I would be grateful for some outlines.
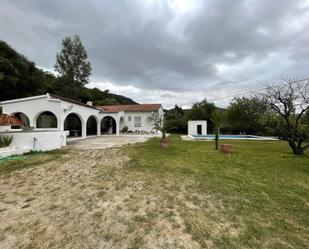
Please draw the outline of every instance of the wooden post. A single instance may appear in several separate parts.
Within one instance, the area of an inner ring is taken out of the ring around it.
[[[215,135],[215,149],[218,150],[219,148],[219,136],[220,128],[217,128],[217,131]]]

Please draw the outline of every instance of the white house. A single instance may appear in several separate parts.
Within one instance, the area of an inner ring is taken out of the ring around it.
[[[97,107],[105,113],[111,113],[115,114],[117,113],[121,113],[121,117],[119,121],[119,130],[122,131],[123,127],[127,126],[129,132],[147,132],[149,133],[153,131],[153,123],[150,118],[156,111],[162,118],[164,114],[161,104],[139,104],[137,105],[125,105],[103,106],[99,106]]]
[[[0,102],[2,109],[2,113],[11,115],[17,117],[23,121],[25,127],[31,127],[35,130],[57,130],[64,131],[68,130],[70,136],[77,136],[86,137],[90,135],[113,134],[119,134],[125,125],[129,131],[135,132],[136,131],[148,133],[153,132],[153,123],[149,118],[156,112],[163,117],[163,110],[161,104],[145,104],[127,105],[105,106],[92,106],[91,102],[86,104],[73,100],[50,94],[10,100]]]
[[[0,124],[2,132],[10,133],[15,137],[13,145],[20,148],[21,144],[24,148],[27,144],[34,150],[47,150],[63,147],[66,143],[66,136],[86,138],[87,136],[91,136],[109,134],[119,134],[126,125],[128,132],[135,132],[152,133],[154,125],[150,118],[155,112],[162,118],[164,114],[161,104],[146,104],[106,106],[92,106],[91,102],[86,104],[73,100],[50,94],[31,97],[9,100],[0,102],[0,106],[3,114]],[[7,116],[13,121],[16,117],[22,124],[8,126]]]
[[[188,135],[207,135],[207,121],[203,120],[192,120],[188,121]]]

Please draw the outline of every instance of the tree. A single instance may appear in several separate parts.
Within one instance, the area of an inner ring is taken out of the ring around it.
[[[214,104],[207,101],[207,99],[202,100],[204,101],[198,102],[193,104],[192,108],[187,114],[187,119],[190,120],[206,120],[208,125],[212,131],[213,127],[213,123],[212,119],[213,113],[214,112],[216,108]]]
[[[166,111],[165,119],[166,125],[168,132],[185,133],[187,132],[187,122],[185,114],[185,112],[182,108],[177,105],[174,105],[176,106],[172,109]]]
[[[7,44],[3,41],[0,40],[0,101],[5,100],[16,98],[26,97],[38,94],[42,94],[42,89],[46,88],[45,81],[42,77],[45,73],[41,70],[35,67],[35,64],[24,57],[13,49]],[[37,80],[38,77],[41,80]]]
[[[303,145],[308,140],[309,136],[308,120],[306,122],[305,115],[309,110],[309,80],[289,79],[281,79],[281,80],[267,86],[266,93],[262,94],[262,98],[267,102],[271,109],[275,111],[280,118],[277,128],[280,134],[289,144],[295,155],[303,155],[305,149],[309,148],[309,144]]]
[[[85,103],[89,100],[93,101],[93,105],[120,104],[137,104],[132,99],[119,95],[111,93],[108,90],[102,91],[96,88],[90,89],[60,77],[56,78],[53,74],[42,70],[36,67],[35,64],[9,46],[6,42],[0,40],[0,101],[37,95],[43,95],[41,94],[51,93],[81,101]]]
[[[87,53],[85,49],[80,40],[79,36],[75,35],[73,38],[69,37],[64,38],[62,42],[62,50],[56,56],[56,63],[54,67],[59,74],[61,79],[63,79],[65,84],[69,83],[79,87],[83,86],[89,82],[89,77],[91,74],[91,65],[88,59]]]
[[[162,134],[162,140],[166,139],[166,135],[167,129],[166,124],[164,118],[157,112],[153,112],[151,116],[148,117],[148,122],[153,123],[153,130],[158,131],[160,131]]]
[[[257,96],[252,96],[254,97],[248,98],[249,97],[234,98],[228,107],[226,112],[226,116],[227,120],[231,126],[233,132],[240,132],[244,131],[247,133],[252,133],[263,132],[265,127],[265,121],[267,124],[267,118],[264,116],[271,113],[268,113],[268,107],[265,101]]]

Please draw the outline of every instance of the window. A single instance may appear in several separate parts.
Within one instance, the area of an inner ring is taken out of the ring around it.
[[[134,127],[141,127],[142,126],[141,123],[141,117],[134,117]]]
[[[131,116],[129,116],[128,119],[129,123],[131,120]]]

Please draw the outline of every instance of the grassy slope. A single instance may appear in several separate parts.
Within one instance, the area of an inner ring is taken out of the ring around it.
[[[149,175],[154,179],[159,179],[161,190],[168,189],[169,193],[176,196],[182,192],[185,196],[183,202],[189,202],[193,203],[190,208],[184,206],[179,210],[185,222],[187,231],[204,247],[227,248],[307,248],[309,240],[309,190],[309,157],[295,157],[284,142],[236,141],[228,141],[234,145],[234,154],[230,157],[214,150],[213,142],[202,142],[182,141],[178,136],[173,136],[171,149],[161,150],[158,146],[158,140],[154,139],[129,149],[129,153],[133,159],[131,163],[131,170],[142,171],[145,175]],[[180,190],[178,186],[187,183],[184,189]],[[170,202],[176,201],[170,197]],[[155,182],[149,182],[151,186]]]

